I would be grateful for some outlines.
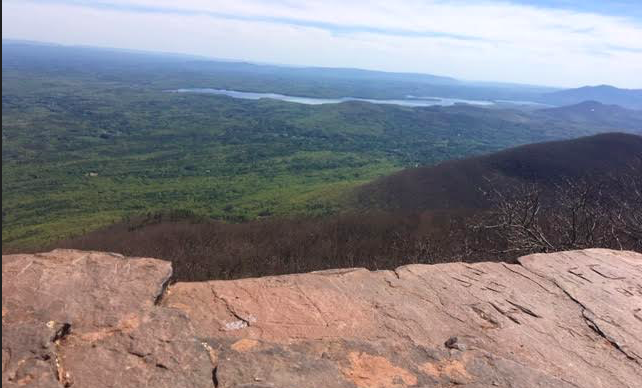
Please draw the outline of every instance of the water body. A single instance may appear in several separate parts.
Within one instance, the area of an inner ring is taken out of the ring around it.
[[[184,93],[198,93],[224,95],[236,98],[255,100],[266,98],[284,101],[311,105],[330,104],[335,104],[350,101],[360,101],[378,104],[388,104],[412,107],[441,106],[449,106],[457,104],[467,104],[483,106],[488,106],[496,104],[492,101],[475,100],[435,97],[423,97],[409,96],[405,99],[368,99],[348,97],[330,99],[326,98],[319,98],[292,96],[273,93],[266,93],[244,92],[232,90],[204,88],[187,88],[174,90],[171,92]]]
[[[495,103],[500,103],[518,105],[524,105],[540,107],[544,108],[545,107],[553,107],[553,105],[551,105],[543,103],[534,102],[530,101],[512,100],[495,100]]]

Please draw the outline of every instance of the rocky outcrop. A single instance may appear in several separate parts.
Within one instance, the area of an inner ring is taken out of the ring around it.
[[[593,249],[522,257],[519,265],[499,263],[420,265],[403,266],[394,271],[339,270],[254,279],[168,284],[172,268],[166,261],[60,249],[46,254],[4,256],[2,267],[2,384],[7,387],[237,387],[254,388],[357,387],[361,388],[442,387],[642,387],[642,254]]]

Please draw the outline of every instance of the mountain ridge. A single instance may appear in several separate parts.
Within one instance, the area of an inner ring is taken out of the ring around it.
[[[587,86],[571,89],[562,90],[542,95],[541,101],[547,101],[559,105],[573,105],[588,100],[593,100],[598,101],[604,104],[609,104],[620,105],[626,108],[637,109],[642,109],[642,89],[625,89],[619,88],[609,85],[600,85],[596,86]]]
[[[406,169],[364,185],[357,189],[357,203],[396,209],[413,210],[434,210],[485,207],[481,189],[487,187],[491,178],[498,188],[526,182],[537,182],[552,183],[561,178],[576,178],[591,174],[608,174],[626,170],[629,163],[642,159],[642,136],[620,133],[608,133],[574,139],[522,145],[482,156],[448,161],[432,166]]]

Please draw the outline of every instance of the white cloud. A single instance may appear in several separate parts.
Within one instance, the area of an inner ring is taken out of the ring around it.
[[[496,1],[474,1],[468,2],[415,0],[399,1],[351,1],[343,0],[269,1],[248,0],[226,1],[111,0],[108,7],[97,7],[79,3],[3,1],[3,37],[53,41],[64,43],[96,45],[193,53],[219,57],[304,65],[347,66],[386,70],[427,72],[469,79],[505,81],[571,86],[605,83],[626,87],[642,87],[642,25],[634,19],[565,10],[539,8]]]

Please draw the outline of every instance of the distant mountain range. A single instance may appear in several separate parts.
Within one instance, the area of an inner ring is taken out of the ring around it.
[[[265,64],[206,58],[189,55],[62,45],[9,40],[3,40],[3,69],[54,69],[58,71],[91,71],[99,76],[104,73],[112,73],[117,70],[140,79],[149,78],[149,74],[181,72],[182,79],[169,79],[165,76],[154,80],[154,84],[176,87],[204,87],[223,88],[254,92],[269,92],[303,96],[332,98],[347,97],[404,99],[410,96],[460,98],[465,99],[530,101],[556,106],[577,104],[589,100],[635,109],[642,109],[642,89],[620,89],[609,85],[592,86],[563,90],[551,87],[497,82],[464,81],[449,77],[427,74],[388,72],[347,68],[305,67]]]
[[[608,133],[571,140],[548,142],[525,145],[482,156],[450,161],[432,166],[406,169],[362,186],[357,192],[358,206],[373,207],[410,212],[429,210],[436,211],[450,211],[458,209],[478,209],[486,206],[481,189],[488,188],[489,180],[493,181],[493,186],[499,189],[509,187],[524,182],[551,184],[563,177],[574,179],[589,173],[603,175],[625,171],[631,163],[642,160],[642,136],[617,133]]]
[[[642,89],[622,89],[607,85],[602,85],[598,86],[587,86],[579,88],[559,91],[542,95],[540,101],[555,105],[567,105],[576,104],[585,101],[597,101],[606,104],[614,104],[633,109],[642,109]]]
[[[545,117],[557,120],[562,120],[584,125],[588,127],[595,126],[605,126],[622,130],[626,129],[642,134],[642,111],[624,108],[618,105],[606,105],[596,101],[585,101],[578,104],[546,109],[542,109],[535,112],[535,116]]]

